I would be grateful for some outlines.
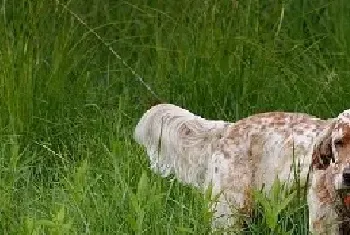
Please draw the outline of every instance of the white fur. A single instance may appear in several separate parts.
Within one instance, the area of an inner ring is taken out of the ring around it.
[[[153,107],[145,113],[137,125],[135,131],[135,140],[140,144],[146,147],[151,163],[151,168],[165,177],[172,173],[180,180],[186,183],[190,183],[196,186],[204,186],[205,182],[211,181],[207,178],[209,167],[213,165],[208,163],[212,161],[212,154],[217,145],[219,140],[225,129],[226,125],[225,121],[210,121],[195,115],[186,110],[174,105],[168,104],[161,104]]]

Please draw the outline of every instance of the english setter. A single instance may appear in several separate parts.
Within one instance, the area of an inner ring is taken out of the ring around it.
[[[153,107],[145,113],[136,126],[134,136],[138,143],[145,146],[150,160],[152,169],[164,176],[172,174],[181,181],[205,189],[211,185],[214,195],[219,195],[219,200],[214,209],[213,228],[232,225],[238,223],[231,215],[237,212],[242,213],[250,213],[252,205],[252,190],[264,187],[264,191],[270,188],[277,176],[282,181],[291,183],[294,179],[293,164],[297,162],[301,165],[300,178],[306,180],[310,171],[310,180],[308,192],[309,220],[309,230],[317,234],[321,234],[327,232],[338,235],[340,215],[337,205],[342,202],[339,198],[339,191],[350,187],[350,110],[346,110],[336,118],[325,120],[301,113],[275,112],[257,114],[233,123],[207,120],[193,114],[186,110],[172,104],[160,104]]]

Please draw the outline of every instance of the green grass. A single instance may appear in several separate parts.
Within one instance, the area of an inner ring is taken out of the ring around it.
[[[310,0],[248,1],[187,0],[169,1],[143,0],[121,1],[79,0],[73,1],[23,0],[3,1],[0,8],[0,227],[2,234],[203,234],[209,233],[210,223],[206,197],[196,190],[169,179],[163,179],[149,171],[146,154],[132,139],[133,128],[144,111],[159,100],[180,105],[206,118],[233,121],[257,112],[276,110],[306,112],[322,117],[330,117],[349,107],[350,89],[350,7],[345,0]],[[277,194],[271,198],[260,195],[257,216],[247,227],[251,233],[305,234],[307,227],[307,209],[304,201],[296,197],[280,210],[276,209],[274,200],[289,200],[287,195]]]

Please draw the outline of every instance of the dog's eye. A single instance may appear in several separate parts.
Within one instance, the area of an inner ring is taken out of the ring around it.
[[[343,145],[343,141],[340,139],[338,139],[334,141],[335,148],[336,147],[342,147]]]

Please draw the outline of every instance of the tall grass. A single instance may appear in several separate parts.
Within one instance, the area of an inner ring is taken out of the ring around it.
[[[190,234],[207,234],[210,230],[210,215],[207,209],[207,197],[196,190],[171,179],[163,179],[149,171],[145,152],[132,141],[132,130],[140,115],[154,103],[161,101],[177,104],[207,118],[233,121],[256,112],[278,110],[306,112],[323,117],[329,117],[348,107],[350,85],[349,80],[350,6],[343,0],[224,1],[157,1],[153,0],[111,1],[88,0],[84,1],[2,0],[0,10],[0,229],[3,234]],[[247,232],[269,234],[273,232],[296,234],[306,234],[307,217],[305,201],[294,198],[285,208],[276,211],[271,198],[261,195],[257,213],[261,215],[247,226]],[[267,221],[266,217],[277,218],[277,225]],[[266,216],[270,203],[272,214]]]

